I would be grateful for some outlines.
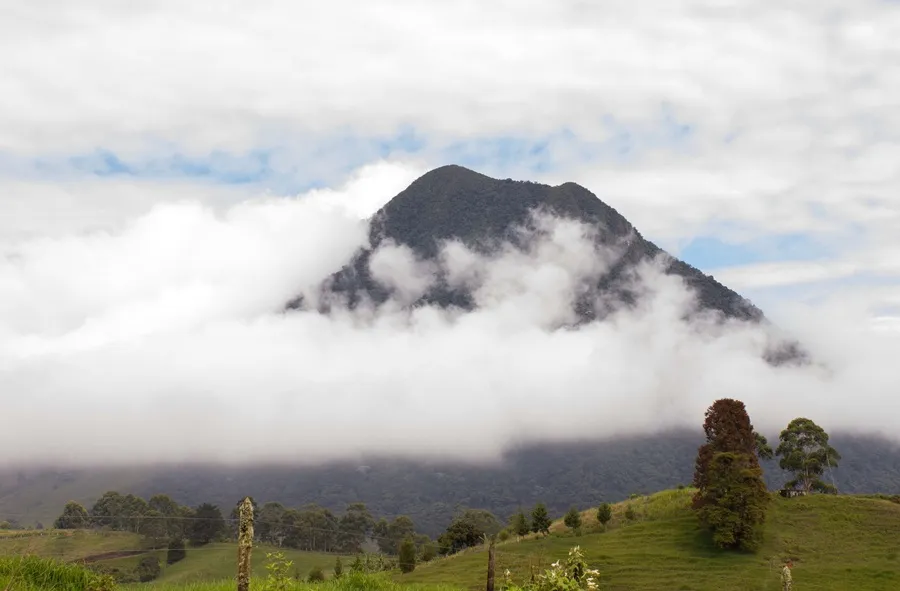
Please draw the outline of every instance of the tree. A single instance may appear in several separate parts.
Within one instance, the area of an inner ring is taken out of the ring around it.
[[[609,521],[611,520],[612,516],[612,511],[611,507],[609,503],[604,503],[599,506],[597,513],[597,518],[598,522],[602,525],[605,530]]]
[[[582,524],[582,519],[580,511],[573,505],[569,510],[564,517],[564,524],[569,528],[576,531],[580,531]]]
[[[492,536],[497,534],[502,528],[495,516],[488,511],[475,509],[467,509],[455,517],[444,533],[439,536],[438,543],[442,554],[451,554],[468,547],[473,547],[481,544],[485,536]]]
[[[169,540],[166,561],[170,565],[175,563],[185,558],[186,556],[186,552],[184,539],[179,536]]]
[[[706,501],[699,510],[701,521],[711,529],[714,543],[721,548],[732,548],[753,551],[759,547],[762,537],[762,529],[769,497],[757,459],[752,455],[732,452],[716,453],[710,463],[709,479],[705,492]]]
[[[156,544],[162,544],[170,538],[169,530],[167,526],[167,518],[156,510],[150,510],[148,514],[144,519],[139,533],[144,537],[151,547],[161,547]]]
[[[692,503],[701,523],[712,532],[714,542],[720,547],[753,550],[758,546],[769,498],[758,457],[768,453],[766,440],[755,432],[743,403],[733,399],[721,399],[714,402],[706,411],[704,426],[707,442],[699,448],[695,465],[694,484],[698,489]]]
[[[520,509],[513,517],[511,525],[515,534],[519,536],[526,536],[531,530],[524,512]]]
[[[407,537],[415,537],[415,527],[413,522],[408,516],[402,515],[395,518],[392,522],[388,523],[384,518],[380,520],[373,529],[373,535],[376,536],[376,541],[380,550],[386,554],[395,555],[399,554],[399,548],[402,541]]]
[[[406,573],[412,572],[415,568],[416,564],[416,551],[415,544],[411,537],[405,537],[401,543],[399,549],[399,555],[398,559],[401,572]]]
[[[90,510],[90,515],[92,524],[97,527],[107,527],[116,530],[122,529],[122,522],[121,517],[123,513],[124,501],[124,497],[115,491],[107,491],[96,501]]]
[[[836,467],[841,457],[835,449],[829,445],[829,435],[812,420],[803,417],[792,420],[779,436],[780,443],[775,452],[780,457],[779,465],[782,469],[793,473],[794,477],[785,484],[785,488],[794,489],[799,488],[807,493],[815,491],[833,493],[837,491],[833,486],[822,481],[821,477],[826,467]]]
[[[375,523],[374,519],[364,503],[358,502],[349,504],[339,523],[339,533],[338,544],[340,549],[345,552],[352,553],[360,552],[363,544],[370,533]]]
[[[335,579],[339,579],[343,573],[342,561],[340,556],[336,557],[335,565],[333,571],[333,575]]]
[[[266,502],[258,511],[254,511],[255,518],[254,525],[255,534],[260,541],[281,547],[285,533],[282,524],[282,519],[286,511],[285,507],[281,503],[275,502]]]
[[[195,546],[201,546],[209,543],[217,539],[225,532],[226,528],[223,516],[218,506],[208,503],[203,503],[195,510],[189,531],[188,539],[191,544]]]
[[[532,512],[532,531],[535,533],[540,533],[549,534],[549,528],[552,523],[550,519],[545,504],[542,502],[538,502]]]
[[[164,522],[166,530],[167,537],[183,537],[186,533],[186,520],[183,518],[191,513],[191,509],[180,505],[170,497],[164,494],[156,494],[149,499],[148,503],[148,507],[151,514],[155,512],[161,515],[165,516]]]
[[[69,501],[66,504],[61,515],[54,521],[54,529],[81,529],[89,527],[90,523],[90,518],[88,512],[84,506],[74,501]]]
[[[693,484],[697,489],[703,489],[707,480],[708,464],[716,452],[734,452],[752,454],[755,458],[770,456],[771,450],[764,437],[754,431],[743,402],[733,399],[718,399],[708,408],[705,414],[704,430],[707,442],[699,448],[695,464]]]

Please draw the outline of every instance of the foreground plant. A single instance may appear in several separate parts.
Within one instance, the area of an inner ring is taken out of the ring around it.
[[[265,567],[268,573],[262,587],[262,591],[285,591],[291,588],[293,584],[289,573],[294,561],[286,560],[284,552],[277,552],[273,553],[266,553],[267,562]]]
[[[598,589],[599,570],[589,569],[579,545],[570,550],[567,558],[564,562],[559,560],[553,563],[550,568],[539,574],[532,581],[520,586],[512,581],[510,571],[506,569],[504,591],[593,591]]]

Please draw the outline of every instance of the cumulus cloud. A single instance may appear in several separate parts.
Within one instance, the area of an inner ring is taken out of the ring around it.
[[[380,453],[490,460],[514,442],[580,439],[699,425],[705,408],[719,396],[744,399],[758,427],[777,430],[797,415],[809,415],[828,428],[896,433],[898,409],[889,389],[900,379],[894,362],[898,332],[868,329],[852,309],[839,306],[795,309],[796,322],[789,326],[827,367],[773,369],[760,360],[767,336],[762,328],[699,319],[689,324],[680,320],[693,301],[678,279],[660,274],[654,264],[641,268],[635,279],[647,296],[636,309],[623,308],[604,321],[577,328],[558,328],[583,279],[602,274],[617,254],[598,252],[589,230],[572,223],[544,219],[525,250],[508,247],[492,255],[478,255],[458,243],[447,244],[438,262],[427,267],[393,244],[376,255],[378,274],[408,300],[438,267],[475,290],[479,308],[470,313],[422,307],[409,311],[395,302],[375,311],[283,312],[282,305],[297,293],[310,290],[344,263],[366,240],[366,222],[340,203],[347,195],[338,191],[316,197],[274,200],[263,196],[216,211],[211,205],[187,201],[158,205],[115,230],[20,240],[0,264],[0,380],[4,425],[0,439],[4,461],[120,462],[289,460],[300,463]]]
[[[0,395],[8,428],[0,433],[0,447],[9,457],[85,459],[304,457],[401,450],[486,457],[515,439],[597,435],[695,422],[711,399],[724,395],[743,397],[756,417],[778,427],[794,414],[818,415],[827,426],[896,429],[890,395],[900,302],[900,206],[896,165],[900,135],[900,12],[893,2],[861,0],[841,6],[810,0],[764,9],[749,0],[721,3],[685,0],[656,3],[567,1],[418,3],[405,0],[323,3],[314,10],[288,0],[216,4],[53,0],[0,6],[0,209],[0,292]],[[766,306],[766,313],[803,340],[832,370],[773,370],[756,360],[766,336],[749,327],[680,324],[675,318],[690,299],[679,284],[646,268],[640,284],[655,295],[644,307],[577,330],[552,330],[582,278],[601,272],[615,254],[584,251],[580,229],[555,224],[527,249],[485,258],[456,244],[446,245],[439,266],[454,282],[474,286],[480,311],[459,316],[424,307],[410,316],[398,309],[425,286],[435,268],[387,247],[375,259],[377,277],[399,289],[396,302],[375,314],[281,314],[280,305],[328,275],[367,239],[364,219],[426,169],[446,162],[447,154],[463,154],[485,173],[553,183],[577,181],[614,206],[652,240],[674,252],[698,234],[738,244],[774,234],[801,235],[830,249],[817,263],[785,261],[714,270],[716,277],[739,289],[810,285],[815,304]],[[298,186],[369,161],[343,185],[287,199],[269,185]],[[214,173],[252,177],[243,188],[183,181],[185,162],[208,164]],[[137,176],[87,177],[109,152],[133,166]],[[849,288],[827,283],[869,277]],[[450,428],[468,423],[465,438]]]
[[[125,6],[107,1],[21,3],[0,8],[0,171],[7,157],[29,164],[89,155],[99,147],[152,172],[183,156],[218,162],[225,155],[236,161],[264,152],[269,175],[302,181],[297,169],[331,171],[407,149],[388,140],[408,131],[416,137],[416,151],[432,165],[444,164],[445,148],[454,146],[483,163],[486,172],[552,182],[573,181],[595,188],[641,229],[671,251],[701,233],[735,243],[772,233],[801,233],[840,248],[841,258],[823,261],[822,276],[879,271],[886,263],[895,282],[900,276],[894,238],[900,231],[896,162],[900,143],[900,73],[900,11],[892,1],[862,0],[841,6],[810,0],[765,9],[748,0],[720,4],[697,0],[658,2],[651,9],[632,2],[461,2],[439,5],[393,0],[360,3],[341,0],[309,8],[287,0],[185,6],[174,0],[158,0]],[[512,138],[528,146],[514,159],[478,143]],[[765,282],[768,268],[749,268],[741,272]]]

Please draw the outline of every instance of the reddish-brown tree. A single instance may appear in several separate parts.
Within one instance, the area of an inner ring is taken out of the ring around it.
[[[708,483],[707,473],[710,461],[715,453],[746,453],[757,457],[757,452],[764,456],[768,455],[768,446],[765,439],[755,433],[744,403],[734,399],[723,398],[715,401],[705,412],[704,430],[707,440],[698,450],[693,481],[693,486],[703,490]]]
[[[715,401],[706,411],[704,426],[707,441],[698,449],[693,484],[698,490],[693,499],[693,505],[703,523],[713,531],[714,542],[719,546],[753,549],[759,544],[768,496],[758,457],[771,457],[771,450],[764,438],[755,432],[744,404],[740,401],[726,398]]]

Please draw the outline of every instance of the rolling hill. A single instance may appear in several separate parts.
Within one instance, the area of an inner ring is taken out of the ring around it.
[[[818,496],[790,499],[776,498],[768,519],[764,546],[756,555],[715,550],[688,506],[692,489],[667,491],[617,504],[607,532],[601,532],[593,510],[584,512],[586,535],[574,536],[557,521],[549,537],[507,541],[496,546],[496,573],[499,578],[509,569],[515,581],[527,580],[532,566],[541,571],[557,559],[564,558],[571,547],[579,544],[592,568],[599,569],[601,590],[637,591],[780,590],[779,570],[786,558],[793,558],[795,588],[823,591],[884,591],[900,588],[900,504],[885,499],[853,496]],[[413,573],[397,577],[400,582],[455,584],[473,590],[484,589],[487,555],[482,547],[417,567]],[[625,507],[631,504],[637,516],[633,522],[625,519]]]
[[[95,531],[33,530],[24,532],[11,532],[0,536],[0,558],[6,557],[32,555],[68,563],[89,564],[107,569],[117,569],[124,572],[133,570],[141,558],[149,555],[156,556],[163,567],[162,574],[148,585],[178,585],[226,579],[234,575],[237,543],[215,543],[196,548],[188,548],[186,558],[174,564],[166,566],[164,550],[148,550],[142,546],[141,536],[135,534],[111,531]],[[263,576],[267,552],[282,551],[287,559],[293,561],[292,574],[304,579],[312,568],[318,566],[327,574],[332,572],[337,555],[258,545],[253,553],[253,569],[258,575]],[[349,564],[352,558],[344,557],[345,564]]]
[[[885,591],[900,588],[900,497],[845,495],[820,495],[790,499],[775,497],[768,517],[763,546],[756,554],[715,550],[688,505],[694,489],[682,488],[643,496],[637,495],[613,506],[613,519],[604,530],[596,520],[594,507],[582,512],[584,526],[578,535],[556,521],[547,537],[531,535],[497,543],[496,572],[501,581],[508,568],[514,581],[524,582],[532,570],[542,571],[552,562],[565,557],[571,547],[580,546],[590,566],[599,570],[600,589],[611,591],[711,591],[715,590],[760,591],[780,589],[779,570],[785,559],[793,558],[795,587],[821,591]],[[167,568],[158,580],[130,588],[158,588],[165,591],[214,590],[234,588],[227,580],[233,576],[236,549],[234,544],[216,544],[189,551],[187,559]],[[26,543],[29,553],[70,561],[133,547],[138,538],[129,534],[94,532],[50,532],[0,539],[0,582],[4,582],[2,544],[16,543],[20,555]],[[483,546],[417,566],[414,572],[395,576],[396,590],[437,589],[483,590],[488,556]],[[296,572],[301,575],[317,565],[329,572],[336,556],[286,550],[287,559],[294,559]],[[265,545],[254,549],[254,577],[264,578]],[[122,565],[133,557],[105,561],[108,566]],[[30,591],[47,587],[26,587]],[[298,589],[312,588],[299,583]]]

